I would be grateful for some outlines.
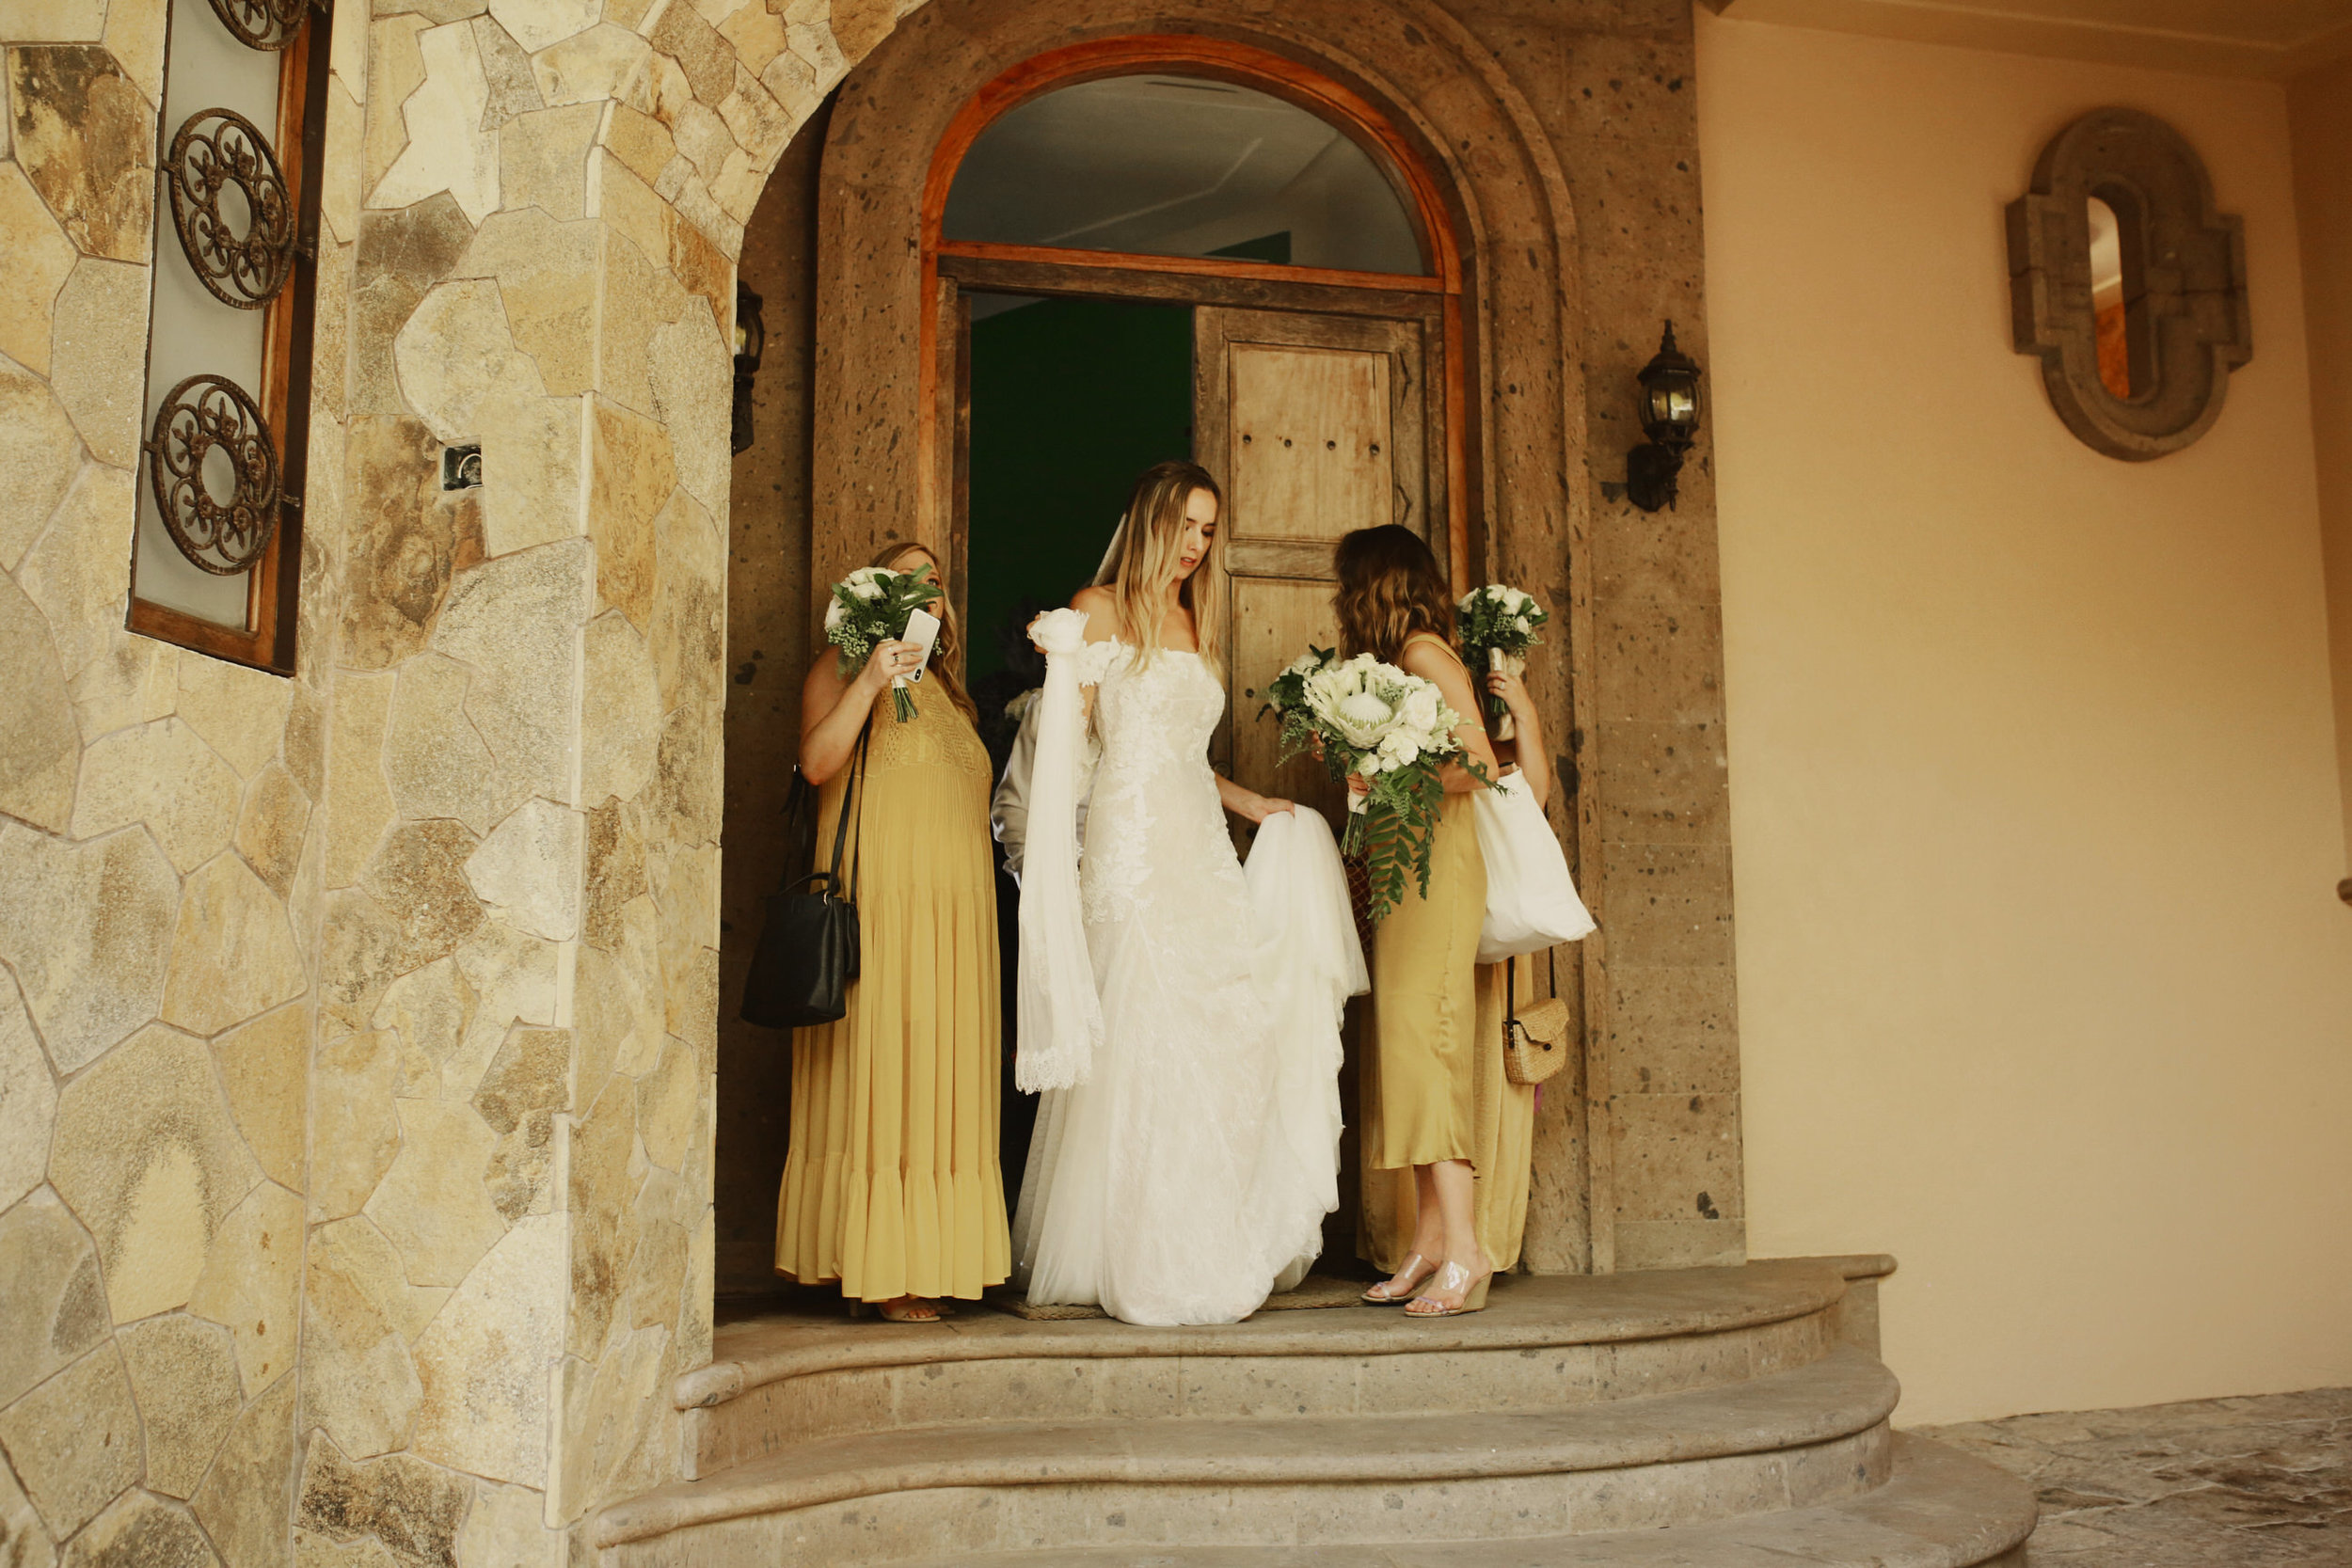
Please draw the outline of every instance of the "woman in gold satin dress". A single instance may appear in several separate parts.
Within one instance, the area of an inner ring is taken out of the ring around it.
[[[1448,1316],[1481,1308],[1492,1271],[1515,1261],[1526,1195],[1532,1112],[1507,1102],[1518,1091],[1504,1082],[1498,985],[1475,961],[1486,895],[1486,871],[1475,832],[1471,792],[1486,786],[1459,761],[1443,768],[1446,794],[1433,842],[1427,894],[1412,887],[1383,920],[1373,941],[1369,1047],[1361,1065],[1364,1250],[1393,1276],[1364,1294],[1375,1306],[1404,1302],[1410,1316]],[[1455,732],[1466,758],[1491,779],[1499,764],[1485,730],[1478,689],[1452,645],[1454,606],[1436,560],[1417,534],[1391,525],[1349,532],[1337,546],[1335,604],[1346,655],[1366,652],[1436,684],[1462,721]]]
[[[993,771],[960,679],[955,619],[943,601],[941,635],[927,673],[914,689],[917,715],[901,724],[894,716],[889,681],[918,667],[919,648],[905,641],[881,643],[854,677],[844,680],[831,648],[820,649],[803,686],[800,768],[822,791],[816,843],[829,849],[864,733],[867,735],[862,808],[850,800],[862,961],[840,1021],[794,1032],[789,1139],[778,1215],[775,1269],[803,1284],[839,1282],[843,1294],[896,1323],[937,1322],[940,1298],[974,1299],[1009,1275],[1009,1229],[998,1159],[1001,1010],[989,800]],[[899,544],[871,563],[899,571],[939,562],[925,546]]]

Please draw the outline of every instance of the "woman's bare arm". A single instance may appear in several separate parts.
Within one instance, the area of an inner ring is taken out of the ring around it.
[[[1087,615],[1086,639],[1089,643],[1110,641],[1118,635],[1116,598],[1108,586],[1089,586],[1080,589],[1073,597],[1070,608]]]
[[[1537,709],[1521,677],[1499,672],[1489,673],[1486,682],[1487,690],[1502,698],[1510,711],[1517,731],[1513,739],[1500,744],[1509,752],[1508,761],[1516,764],[1539,807],[1547,803],[1553,780],[1553,771]]]
[[[1109,587],[1104,586],[1087,586],[1073,595],[1070,608],[1088,615],[1085,632],[1087,643],[1091,644],[1112,641],[1118,634],[1117,601]],[[1080,687],[1083,723],[1090,734],[1096,688],[1092,684]]]
[[[1481,705],[1464,664],[1449,652],[1424,641],[1414,641],[1404,650],[1398,660],[1406,672],[1437,684],[1446,704],[1463,718],[1453,733],[1462,748],[1461,757],[1477,762],[1489,781],[1499,773],[1499,765],[1481,719]],[[1487,786],[1458,761],[1450,761],[1440,769],[1446,794],[1464,794]]]
[[[1216,778],[1221,803],[1226,810],[1255,823],[1263,823],[1267,816],[1293,811],[1295,803],[1285,799],[1262,795],[1218,773]]]
[[[838,671],[839,660],[831,646],[819,649],[803,682],[799,761],[802,773],[813,784],[822,785],[847,764],[875,701],[889,680],[883,671],[892,651],[914,648],[914,644],[890,641],[878,645],[854,678],[845,681]]]

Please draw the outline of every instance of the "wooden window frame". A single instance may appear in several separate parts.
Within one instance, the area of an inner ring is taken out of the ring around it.
[[[332,8],[313,6],[298,37],[280,52],[278,110],[272,131],[296,218],[295,254],[291,274],[277,297],[263,308],[262,385],[254,395],[278,440],[281,481],[280,513],[271,546],[247,573],[246,630],[227,626],[136,596],[136,524],[133,537],[134,577],[126,626],[136,633],[234,663],[289,675],[294,673],[315,328],[316,283]],[[178,129],[158,116],[155,266],[160,269],[162,246],[180,243],[167,220],[168,199],[159,184],[166,153]],[[151,367],[154,323],[151,278],[148,358]],[[143,451],[136,483],[149,484]],[[204,5],[207,0],[171,0],[174,5]]]
[[[970,290],[1439,320],[1442,325],[1447,567],[1454,583],[1469,581],[1470,471],[1463,259],[1441,185],[1419,151],[1377,107],[1348,87],[1301,62],[1236,41],[1193,35],[1143,35],[1089,41],[1038,55],[1001,73],[966,103],[940,138],[928,170],[921,205],[921,335],[917,479],[923,515],[945,519],[949,573],[961,586],[967,567],[968,304],[961,296]],[[1048,91],[1080,83],[1158,71],[1222,81],[1279,98],[1335,126],[1368,152],[1401,193],[1429,271],[1417,276],[1291,266],[1234,259],[1179,257],[949,240],[942,234],[947,197],[966,153],[989,124],[1016,106]]]

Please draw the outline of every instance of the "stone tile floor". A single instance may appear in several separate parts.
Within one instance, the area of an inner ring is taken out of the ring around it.
[[[2249,1568],[2259,1565],[2352,1565],[2352,1388],[2269,1396],[2217,1399],[2119,1410],[2052,1414],[1922,1429],[1923,1433],[2028,1479],[2039,1492],[2042,1520],[2029,1549],[2036,1568]]]

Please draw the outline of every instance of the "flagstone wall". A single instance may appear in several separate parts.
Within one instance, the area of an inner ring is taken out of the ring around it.
[[[0,122],[0,1560],[44,1566],[70,1538],[76,1561],[284,1562],[295,1481],[306,1232],[323,1194],[310,1158],[309,1080],[320,929],[333,858],[326,827],[344,406],[341,374],[320,375],[312,412],[298,674],[288,680],[180,651],[124,631],[141,417],[166,8],[160,0],[45,0],[0,11],[7,110]],[[321,321],[339,321],[357,230],[356,166],[329,166],[320,253]],[[329,97],[329,139],[358,136],[360,53],[338,48]],[[322,326],[323,357],[339,363],[338,330]]]
[[[120,629],[126,617],[166,8],[161,0],[64,0],[10,10],[0,233],[12,284],[0,313],[0,1540],[11,1563],[166,1543],[182,1561],[552,1562],[587,1507],[675,1472],[671,1376],[707,1356],[721,672],[732,254],[769,163],[845,62],[818,6],[778,15],[762,5],[344,4],[334,35],[299,673],[291,681],[182,652]],[[439,489],[440,445],[481,441],[489,477],[479,491]]]
[[[351,489],[372,500],[348,562],[335,690],[336,737],[317,1052],[321,1107],[349,1117],[331,1206],[317,1206],[306,1377],[321,1388],[306,1425],[297,1543],[453,1539],[457,1562],[546,1561],[592,1507],[675,1475],[679,1441],[671,1382],[707,1357],[710,1327],[718,856],[733,258],[768,166],[844,62],[819,7],[781,15],[761,5],[452,3],[374,16],[350,329]],[[453,497],[437,489],[440,447],[480,441],[485,486]]]

